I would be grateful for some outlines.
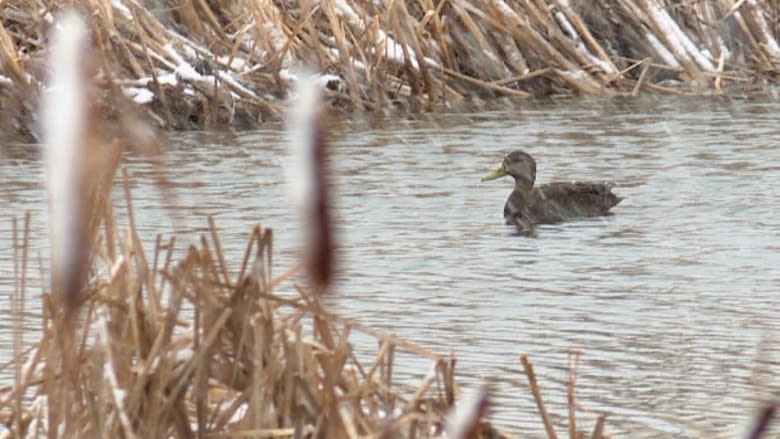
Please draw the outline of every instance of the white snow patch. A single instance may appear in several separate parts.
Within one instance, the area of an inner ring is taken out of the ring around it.
[[[248,405],[247,403],[243,403],[236,409],[231,417],[228,422],[234,424],[240,422],[244,417],[248,409]]]
[[[167,85],[176,86],[178,82],[176,74],[169,72],[161,71],[162,73],[158,73],[157,76],[158,83],[161,85]],[[148,79],[151,80],[151,78]]]
[[[248,95],[255,96],[255,93],[251,90],[242,85],[239,81],[230,74],[226,72],[219,70],[215,72],[217,77],[223,82],[228,84],[235,89],[240,90],[243,94]],[[231,91],[232,98],[239,98],[236,94]]]
[[[249,63],[246,59],[239,57],[219,56],[216,61],[232,70],[239,71],[243,71],[247,68]]]
[[[112,0],[112,6],[113,6],[115,10],[119,11],[124,17],[125,18],[132,21],[133,20],[133,16],[131,12],[128,7],[124,4],[122,0]]]
[[[361,70],[365,70],[365,64],[358,60],[354,59],[351,60],[353,66],[358,69]],[[327,50],[334,56],[336,60],[338,60],[340,55],[338,49],[331,47]]]
[[[284,68],[280,69],[279,74],[280,78],[287,81],[297,81],[298,79],[298,74],[293,70],[287,68]]]
[[[583,80],[587,78],[588,78],[588,74],[583,70],[579,69],[573,71],[563,70],[559,72],[562,75],[568,76],[568,77],[573,79],[574,80]]]
[[[378,32],[376,44],[380,46],[384,45],[385,49],[384,53],[386,57],[399,63],[404,63],[404,46],[399,43],[380,29]],[[334,3],[336,7],[338,15],[346,17],[348,21],[360,31],[365,31],[365,23],[345,0],[335,0]],[[410,62],[414,68],[419,70],[419,66],[417,60],[414,56],[414,50],[407,45],[406,47],[407,51],[410,55]],[[427,65],[435,67],[439,66],[438,62],[426,56],[424,60]],[[355,66],[359,61],[353,60]]]
[[[176,66],[174,72],[180,76],[183,79],[195,82],[199,82],[204,80],[204,78],[201,74],[197,72],[195,68],[181,57],[178,52],[176,52],[171,44],[166,44],[163,49],[174,61]]]
[[[160,85],[168,85],[175,86],[178,82],[178,80],[175,73],[174,73],[159,69],[157,72],[157,80]],[[118,81],[121,85],[129,87],[146,87],[153,83],[153,79],[150,75],[142,78]]]
[[[554,15],[559,24],[563,29],[564,33],[566,33],[570,38],[576,42],[581,43],[581,38],[579,34],[575,29],[566,16],[562,11],[556,11]]]
[[[281,51],[288,44],[288,40],[283,30],[279,27],[277,22],[273,21],[270,21],[263,24],[263,29],[267,34],[270,40],[273,47],[276,51]]]
[[[349,20],[353,22],[353,24],[358,23],[362,21],[357,14],[345,0],[335,0],[334,3],[337,9],[340,14],[338,15],[345,15]]]
[[[380,32],[380,42],[383,38],[386,44],[385,49],[385,54],[387,57],[400,63],[404,63],[404,46],[396,42],[392,37],[388,36],[382,32]],[[407,45],[406,49],[409,54],[409,61],[415,69],[419,69],[419,66],[415,57],[412,56],[413,52]]]
[[[143,105],[153,101],[156,95],[147,88],[143,87],[123,87],[122,91],[124,95],[130,98],[136,103]]]
[[[177,363],[181,363],[191,361],[195,354],[194,351],[190,348],[186,348],[180,350],[176,352],[175,360]]]

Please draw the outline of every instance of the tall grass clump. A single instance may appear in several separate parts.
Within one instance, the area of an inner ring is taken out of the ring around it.
[[[17,353],[27,359],[20,366],[14,386],[3,391],[0,401],[0,413],[7,414],[6,423],[14,437],[348,437],[373,433],[394,436],[426,437],[443,427],[443,419],[457,396],[452,361],[409,343],[382,336],[378,355],[365,365],[357,360],[348,341],[350,332],[361,328],[326,311],[317,297],[299,288],[297,297],[282,298],[273,291],[290,273],[274,277],[271,268],[272,232],[258,226],[252,231],[245,258],[238,267],[227,267],[215,228],[199,245],[190,247],[182,261],[171,260],[175,241],[159,242],[151,256],[146,254],[134,229],[119,230],[107,225],[95,264],[108,270],[93,277],[83,291],[83,311],[76,326],[66,321],[52,296],[45,293],[41,339],[29,351]],[[406,347],[431,360],[431,371],[411,396],[401,396],[402,387],[392,383],[393,351]]]
[[[487,421],[490,396],[486,391],[465,402],[455,378],[455,357],[439,355],[413,342],[381,333],[327,309],[319,296],[298,285],[279,293],[280,285],[290,285],[295,268],[275,275],[272,265],[273,232],[258,226],[252,229],[242,261],[226,260],[215,223],[209,218],[209,231],[178,260],[174,257],[176,240],[158,238],[151,252],[144,248],[135,229],[105,221],[94,254],[92,276],[82,292],[82,311],[75,324],[64,318],[64,311],[48,292],[44,294],[40,338],[30,347],[17,344],[15,382],[0,390],[0,418],[7,428],[5,437],[213,437],[392,437],[511,438]],[[24,319],[26,271],[30,228],[28,216],[15,239],[19,252],[15,322]],[[399,351],[430,361],[430,370],[419,380],[394,376]],[[521,358],[549,437],[556,437],[529,359]],[[356,356],[350,337],[359,331],[377,340],[376,354]],[[569,386],[570,422],[574,428],[574,375]],[[602,418],[589,437],[604,438]],[[134,209],[128,197],[126,209],[132,218]]]

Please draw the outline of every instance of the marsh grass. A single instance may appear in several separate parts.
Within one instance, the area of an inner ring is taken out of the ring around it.
[[[394,108],[412,111],[460,106],[464,102],[500,96],[519,98],[551,94],[636,95],[646,91],[675,94],[697,94],[761,88],[776,83],[780,50],[776,37],[780,15],[774,2],[733,1],[611,0],[506,0],[450,1],[410,0],[387,2],[336,0],[288,2],[265,1],[207,2],[77,0],[75,4],[88,15],[106,117],[121,115],[121,101],[134,101],[158,127],[177,129],[231,126],[250,127],[268,119],[280,119],[301,65],[322,73],[321,84],[333,109],[378,111]],[[45,44],[60,3],[41,0],[9,0],[0,11],[0,109],[3,132],[29,135],[34,130],[35,99],[46,74],[41,62],[46,53]]]
[[[183,438],[272,437],[511,437],[488,422],[490,391],[484,392],[472,409],[460,414],[460,433],[453,434],[453,408],[462,397],[455,373],[456,357],[437,354],[411,341],[377,331],[328,309],[319,296],[294,283],[298,265],[276,275],[272,265],[273,231],[257,226],[253,228],[242,260],[233,262],[225,258],[216,224],[210,217],[208,231],[176,261],[175,238],[157,238],[152,253],[143,248],[135,227],[127,173],[123,173],[128,226],[118,226],[113,219],[111,205],[102,203],[103,214],[93,249],[94,258],[77,316],[47,292],[43,293],[39,340],[27,348],[24,309],[30,304],[27,275],[30,264],[30,215],[14,223],[15,272],[18,279],[12,296],[14,345],[13,384],[0,389],[0,419],[7,429],[3,437],[179,437]],[[418,381],[397,376],[399,352],[430,361],[430,370]],[[522,357],[533,397],[537,400],[549,437],[556,437],[530,362]],[[376,340],[377,350],[373,355],[356,355],[349,337],[357,331]],[[570,423],[574,429],[574,367],[570,371]],[[599,428],[587,437],[605,437]]]
[[[44,294],[43,333],[23,367],[17,362],[15,386],[4,391],[2,413],[14,413],[4,422],[21,436],[80,437],[213,437],[353,437],[360,432],[404,430],[427,434],[453,403],[455,392],[451,361],[411,344],[385,337],[373,364],[363,365],[356,360],[346,339],[355,326],[326,312],[318,298],[298,289],[298,298],[286,299],[274,294],[274,287],[292,273],[272,278],[271,265],[272,233],[257,226],[254,230],[236,278],[229,276],[215,230],[197,246],[190,247],[182,261],[172,262],[173,245],[159,246],[148,259],[135,232],[106,228],[102,247],[97,253],[98,264],[110,270],[90,280],[79,322],[68,322],[54,306],[52,298]],[[390,384],[393,350],[406,346],[434,362],[432,373],[412,399],[402,399]],[[20,298],[24,297],[24,275],[20,281]],[[113,252],[104,245],[108,242],[118,243]],[[393,416],[397,422],[376,423]]]

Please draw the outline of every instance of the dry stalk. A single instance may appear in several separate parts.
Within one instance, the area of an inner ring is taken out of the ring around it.
[[[550,439],[556,439],[557,435],[549,415],[546,409],[536,378],[533,368],[533,366],[528,359],[526,355],[521,355],[520,360],[523,365],[526,375],[528,379],[531,392],[534,397],[544,425],[547,436]]]
[[[382,348],[368,373],[353,354],[349,340],[353,324],[325,311],[317,296],[303,291],[296,301],[275,296],[270,289],[281,281],[270,277],[271,234],[257,227],[247,248],[254,249],[251,267],[242,278],[231,281],[215,224],[210,221],[210,240],[203,239],[199,248],[191,247],[182,260],[161,270],[154,265],[170,258],[156,253],[151,267],[134,230],[133,202],[126,200],[130,225],[123,236],[116,236],[116,227],[103,227],[102,250],[94,252],[111,268],[108,280],[91,280],[79,339],[55,337],[64,321],[57,313],[46,312],[45,331],[27,366],[17,365],[17,380],[2,407],[13,414],[9,425],[18,433],[30,426],[64,425],[58,433],[48,430],[53,437],[63,434],[139,437],[243,437],[261,435],[300,435],[357,437],[385,431],[389,424],[393,431],[423,438],[444,425],[444,415],[454,401],[453,365],[439,360],[434,373],[411,392],[411,401],[401,395],[403,385],[395,384],[393,351],[398,348],[420,352],[430,358],[441,358],[410,342],[387,336],[380,338]],[[167,304],[160,304],[160,314],[152,314],[150,291],[160,287],[150,274],[157,270],[165,280]],[[49,408],[44,412],[20,397],[30,391],[44,398]],[[119,251],[113,257],[105,248],[108,241],[116,242]],[[194,316],[183,309],[196,309]]]
[[[569,375],[567,385],[567,396],[568,418],[569,422],[568,429],[570,439],[577,439],[576,414],[576,403],[575,394],[577,369],[581,352],[579,351],[570,351],[568,358],[569,362],[568,366],[569,370]]]
[[[600,415],[597,419],[597,421],[591,436],[592,439],[604,439],[604,430],[606,415]]]

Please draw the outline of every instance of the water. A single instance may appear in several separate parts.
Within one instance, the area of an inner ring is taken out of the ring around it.
[[[493,382],[499,406],[491,418],[506,431],[540,436],[543,432],[518,356],[527,352],[534,365],[549,408],[557,422],[564,421],[567,351],[583,349],[577,384],[577,400],[590,410],[579,414],[579,424],[589,430],[597,413],[608,413],[607,433],[631,437],[731,437],[744,431],[759,398],[776,395],[779,356],[777,307],[780,282],[780,153],[775,145],[780,136],[777,103],[752,99],[665,98],[640,100],[590,99],[524,103],[520,109],[464,114],[426,115],[414,120],[357,121],[338,125],[332,147],[341,258],[332,304],[340,313],[412,340],[440,353],[456,352],[460,380],[467,386]],[[286,185],[285,137],[276,126],[267,130],[241,134],[201,133],[175,135],[167,159],[177,199],[173,210],[154,185],[151,166],[143,158],[128,157],[140,235],[178,231],[179,246],[196,241],[209,213],[215,215],[228,254],[238,261],[253,223],[274,228],[277,274],[296,262],[299,222],[291,208]],[[522,147],[537,158],[539,184],[556,180],[612,180],[620,185],[615,191],[625,198],[611,216],[540,227],[537,239],[518,236],[503,223],[502,208],[512,186],[509,179],[481,183],[479,178],[499,165],[504,153]],[[41,164],[34,146],[5,146],[0,158],[5,184],[0,186],[2,261],[11,261],[9,216],[30,210],[38,237],[45,231]],[[428,363],[410,358],[400,367],[414,381],[428,370]],[[9,327],[0,340],[0,361],[11,359]],[[0,286],[11,291],[11,263],[0,265]],[[39,237],[33,247],[44,247]]]

